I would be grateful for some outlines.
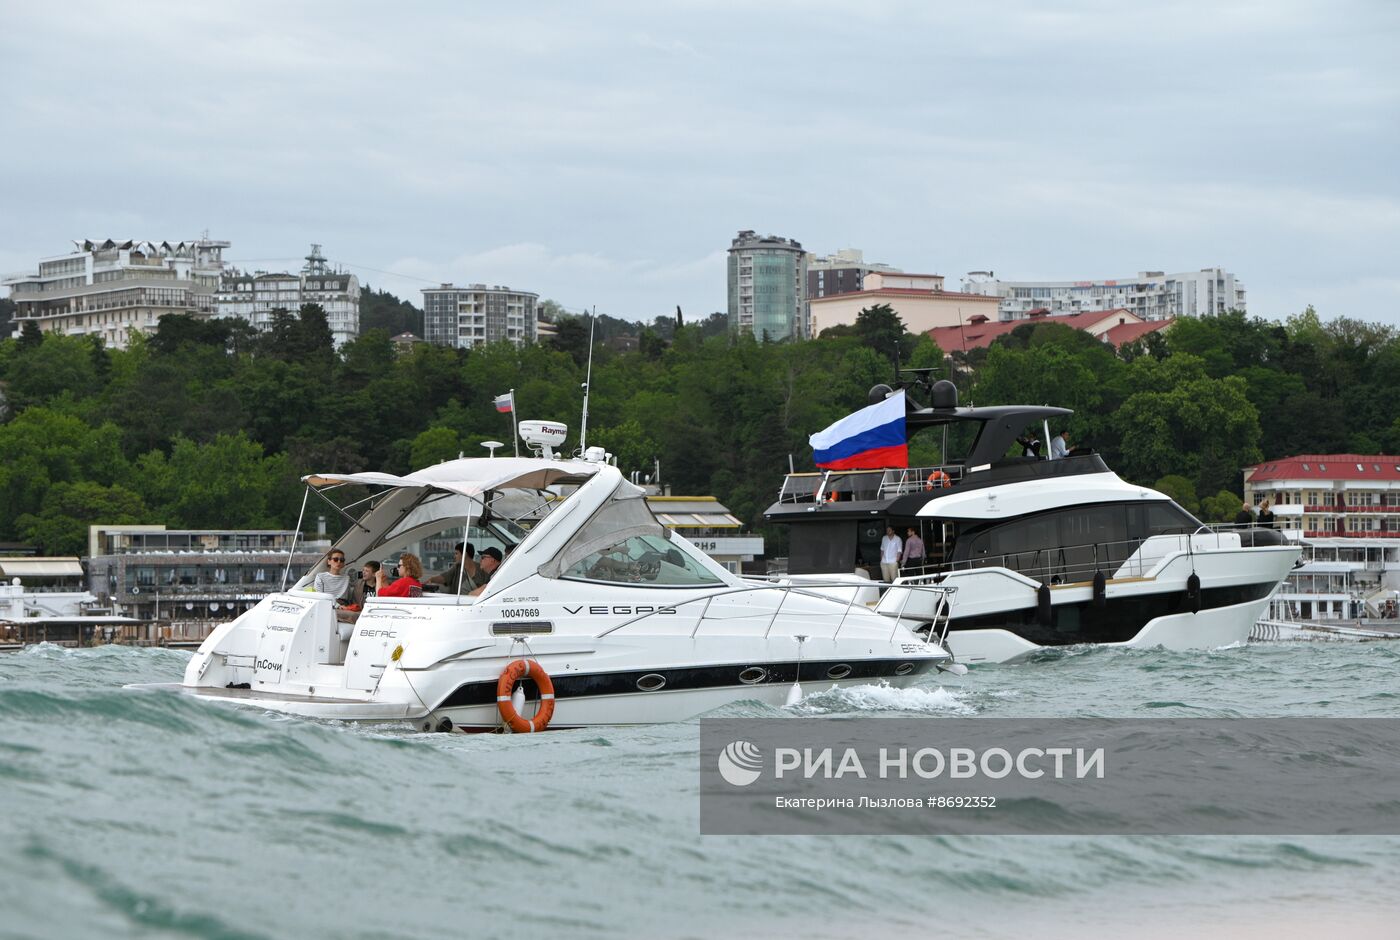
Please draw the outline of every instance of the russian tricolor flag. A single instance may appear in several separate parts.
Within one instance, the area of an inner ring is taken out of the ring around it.
[[[509,413],[513,412],[513,389],[511,392],[498,396],[493,399],[494,405],[496,410],[501,413]]]
[[[905,467],[909,464],[905,423],[906,403],[904,390],[900,390],[878,403],[867,407],[838,421],[824,430],[810,436],[809,442],[813,448],[816,466],[828,469],[877,469]]]

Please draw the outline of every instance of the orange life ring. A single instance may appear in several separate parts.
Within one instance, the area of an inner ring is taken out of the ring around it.
[[[500,715],[514,733],[523,733],[546,730],[553,714],[555,705],[554,687],[549,676],[536,661],[523,659],[511,662],[499,676],[497,686],[497,704]],[[533,678],[540,690],[541,703],[537,713],[532,719],[526,719],[517,712],[511,700],[511,695],[516,682],[525,677]]]
[[[929,474],[926,485],[926,490],[932,490],[936,488],[945,488],[951,485],[951,479],[947,473],[941,470],[934,470]]]

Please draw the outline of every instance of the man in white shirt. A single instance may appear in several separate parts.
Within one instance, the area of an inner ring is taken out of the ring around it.
[[[883,582],[893,582],[899,576],[899,562],[903,547],[903,542],[895,532],[892,526],[887,526],[885,535],[882,539],[880,547],[880,564]]]
[[[1060,459],[1068,456],[1069,450],[1068,439],[1069,441],[1069,432],[1066,430],[1055,436],[1051,439],[1050,459]]]

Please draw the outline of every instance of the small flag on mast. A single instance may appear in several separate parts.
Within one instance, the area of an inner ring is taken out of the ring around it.
[[[495,409],[501,413],[513,413],[513,392],[509,392],[494,398]]]

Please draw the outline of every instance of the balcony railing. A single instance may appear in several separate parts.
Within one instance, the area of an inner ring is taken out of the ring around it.
[[[1378,531],[1324,530],[1308,530],[1303,532],[1303,538],[1331,538],[1335,537],[1352,538],[1400,538],[1400,531]]]
[[[1311,514],[1358,513],[1400,513],[1400,505],[1395,506],[1385,505],[1364,505],[1360,506],[1342,505],[1308,505],[1304,507],[1304,512]]]

